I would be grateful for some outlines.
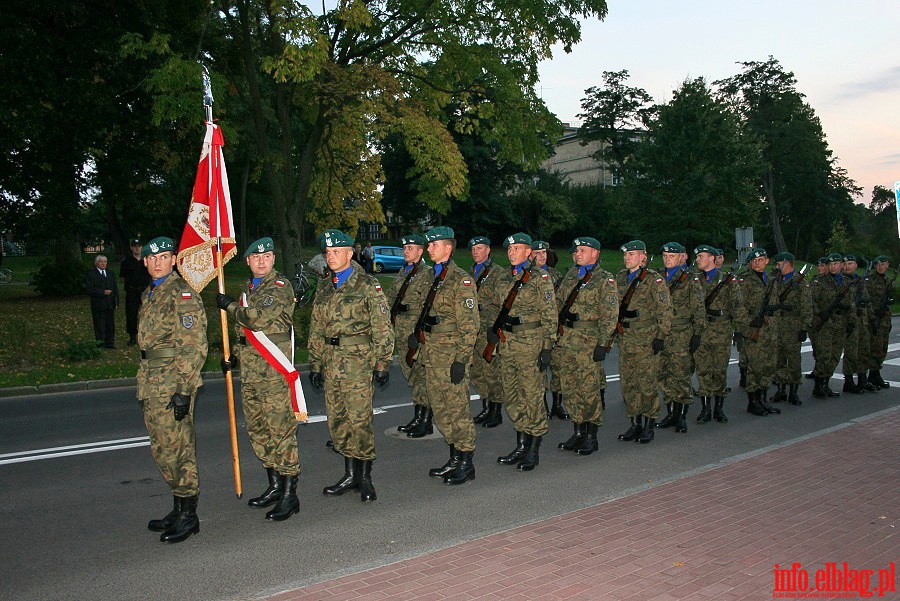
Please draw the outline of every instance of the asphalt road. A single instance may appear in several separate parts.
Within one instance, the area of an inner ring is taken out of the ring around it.
[[[201,482],[201,533],[178,545],[165,545],[146,529],[146,521],[168,513],[172,500],[151,459],[145,431],[132,388],[0,398],[0,564],[3,574],[0,599],[56,600],[79,599],[202,601],[216,599],[250,599],[406,558],[602,502],[727,462],[897,405],[900,399],[900,365],[886,365],[882,375],[895,383],[888,391],[823,401],[810,398],[810,380],[801,389],[803,407],[781,406],[783,414],[761,418],[746,414],[746,397],[737,387],[737,365],[731,365],[729,382],[735,388],[725,404],[730,423],[695,424],[697,409],[692,407],[687,435],[660,430],[651,445],[620,442],[615,437],[627,427],[615,352],[605,363],[610,376],[606,422],[600,433],[600,452],[585,458],[555,449],[571,432],[571,424],[552,420],[537,470],[527,474],[496,463],[496,457],[511,451],[516,438],[507,418],[499,429],[478,429],[477,480],[453,488],[427,476],[427,470],[446,461],[447,447],[438,436],[416,441],[386,434],[411,417],[410,398],[396,365],[388,390],[377,392],[375,422],[378,457],[372,473],[379,500],[364,505],[355,494],[326,499],[320,490],[342,476],[343,460],[325,448],[327,429],[323,421],[302,425],[298,431],[303,469],[298,488],[302,512],[285,523],[267,523],[263,510],[250,510],[245,501],[265,488],[265,474],[251,451],[238,406],[239,436],[245,491],[243,501],[234,495],[223,381],[211,381],[200,395],[196,418]],[[311,415],[323,414],[323,396],[307,392]],[[894,337],[889,359],[899,355],[900,345]],[[813,365],[808,347],[803,356],[806,371]],[[635,515],[634,528],[641,528],[640,516]]]

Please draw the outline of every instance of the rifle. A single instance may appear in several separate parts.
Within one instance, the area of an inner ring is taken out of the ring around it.
[[[557,335],[562,336],[564,329],[564,325],[566,321],[576,321],[578,317],[570,312],[571,308],[574,304],[581,289],[585,287],[590,280],[597,265],[595,265],[591,270],[587,270],[584,276],[580,279],[576,285],[568,295],[563,307],[559,313]]]
[[[766,314],[771,312],[770,305],[770,300],[776,281],[781,275],[780,269],[776,267],[771,274],[772,276],[767,284],[765,294],[759,310],[756,317],[753,321],[760,323],[764,322]],[[754,341],[758,341],[762,325],[754,326],[750,334],[750,339]],[[772,306],[777,307],[777,305]]]
[[[800,271],[791,278],[786,285],[784,290],[778,295],[778,304],[780,309],[784,311],[789,311],[793,309],[793,305],[785,305],[784,301],[785,301],[793,286],[796,282],[804,280],[806,272],[809,266],[808,264],[804,264]]]
[[[487,277],[491,269],[492,265],[485,265],[481,272],[476,280],[476,291],[480,290],[480,288],[483,282]]]
[[[419,344],[425,344],[425,337],[424,332],[428,316],[433,304],[437,291],[441,286],[449,270],[448,266],[449,260],[443,264],[440,275],[435,277],[425,301],[413,333]],[[418,347],[408,349],[405,360],[409,367],[413,367],[417,355]]]
[[[859,278],[859,284],[853,301],[857,311],[857,316],[861,316],[862,312],[862,308],[869,302],[863,299],[863,294],[865,290],[863,283],[869,275],[873,262],[869,260],[866,270],[861,278]]]
[[[714,311],[710,309],[711,305],[714,303],[724,286],[735,280],[736,278],[735,272],[738,265],[738,261],[736,261],[732,269],[723,280],[718,283],[713,289],[704,299],[705,307],[707,315],[717,317],[722,315],[721,309]]]
[[[615,328],[606,345],[606,353],[610,352],[617,335],[624,335],[624,330],[623,321],[627,318],[636,317],[636,312],[627,310],[635,291],[640,283],[645,279],[648,272],[647,267],[640,267],[640,272],[633,278],[620,303],[617,321]]]
[[[832,315],[833,313],[838,307],[849,292],[852,286],[856,285],[859,282],[861,282],[861,278],[851,282],[843,284],[834,300],[822,311],[816,315],[816,321],[813,325],[813,331],[818,332]]]
[[[528,266],[524,269],[522,275],[513,285],[502,305],[500,312],[491,328],[501,340],[505,340],[505,335],[502,330],[506,324],[511,309],[520,289],[527,283],[531,275],[531,271],[535,264],[535,260],[533,257],[529,262]],[[482,354],[484,358],[488,363],[492,362],[494,354],[496,348],[496,344],[489,341],[486,346]]]
[[[404,298],[410,284],[411,280],[417,272],[419,264],[417,261],[412,267],[400,289],[390,311],[390,321],[392,325],[395,325],[397,315],[401,312],[409,309],[408,305],[401,304]],[[403,309],[404,305],[407,308]]]
[[[672,279],[668,284],[668,286],[670,293],[675,291],[682,284],[686,281],[689,276],[691,270],[687,268],[683,265],[678,272]]]

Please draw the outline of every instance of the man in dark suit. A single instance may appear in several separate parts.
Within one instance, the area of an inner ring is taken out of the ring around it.
[[[91,300],[91,309],[95,339],[99,347],[102,345],[110,349],[115,348],[114,343],[115,335],[114,312],[118,305],[118,290],[114,271],[107,269],[108,261],[105,255],[97,255],[94,262],[95,268],[88,271],[85,280],[85,285]]]

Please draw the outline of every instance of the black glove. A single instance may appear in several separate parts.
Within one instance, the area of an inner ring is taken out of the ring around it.
[[[220,310],[226,310],[231,303],[235,302],[234,298],[224,294],[219,293],[216,297],[216,304]]]
[[[757,316],[751,321],[749,325],[753,328],[759,328],[763,327],[764,323],[764,318]]]
[[[600,362],[604,360],[606,356],[606,347],[602,344],[598,343],[598,345],[593,349],[592,358],[594,362]]]
[[[651,347],[654,355],[659,354],[663,350],[665,345],[663,339],[655,338],[652,342]]]
[[[173,409],[174,417],[176,421],[180,421],[189,414],[191,400],[190,396],[175,393],[173,394],[169,403],[166,408],[169,409],[169,408]]]
[[[462,382],[465,376],[465,368],[466,366],[463,362],[455,361],[451,364],[450,371],[450,378],[452,384],[456,385]]]
[[[487,331],[487,339],[489,343],[496,345],[501,342],[499,335],[495,332],[493,328],[489,328]]]
[[[227,360],[223,357],[220,363],[223,374],[224,376],[229,371],[237,367],[237,359],[233,353]]]
[[[318,391],[322,391],[324,387],[324,378],[320,372],[310,372],[309,376],[309,380],[312,386]]]
[[[802,330],[798,332],[798,340],[801,344],[802,343],[806,341],[808,337],[808,333],[806,330]]]
[[[695,354],[700,347],[701,343],[701,335],[693,335],[690,340],[689,350],[691,354]]]
[[[378,385],[381,390],[387,387],[389,380],[389,372],[377,370],[373,372],[373,381]]]
[[[539,371],[545,371],[550,365],[552,353],[551,349],[545,349],[540,351],[537,364]]]
[[[419,348],[419,342],[415,334],[416,333],[411,333],[407,339],[408,347],[411,351]]]

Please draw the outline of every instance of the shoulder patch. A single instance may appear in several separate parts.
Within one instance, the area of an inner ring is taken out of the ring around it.
[[[545,280],[549,278],[549,274],[548,274],[545,272],[541,274],[542,278],[543,279]]]
[[[467,279],[463,279],[463,285],[466,286],[471,286],[471,280]]]
[[[657,278],[656,281],[656,283],[660,284],[663,283],[663,279],[661,278]]]
[[[283,287],[285,286],[285,282],[281,280],[275,280],[275,285],[279,287]]]
[[[182,292],[181,294],[181,298],[184,300],[188,300],[192,298],[192,293],[190,292]]]
[[[615,279],[611,277],[611,278],[608,279],[609,284],[610,283],[614,283],[613,284],[615,283]]]
[[[474,309],[475,303],[474,299],[472,298],[466,298],[465,301],[465,305],[469,310]]]
[[[375,287],[376,291],[382,291],[382,287],[381,287],[380,283],[376,283],[374,287]]]
[[[273,296],[267,295],[263,298],[262,305],[262,306],[266,307],[270,306],[275,302],[275,298]]]
[[[181,320],[182,326],[186,329],[192,329],[195,322],[193,315],[182,315]]]

